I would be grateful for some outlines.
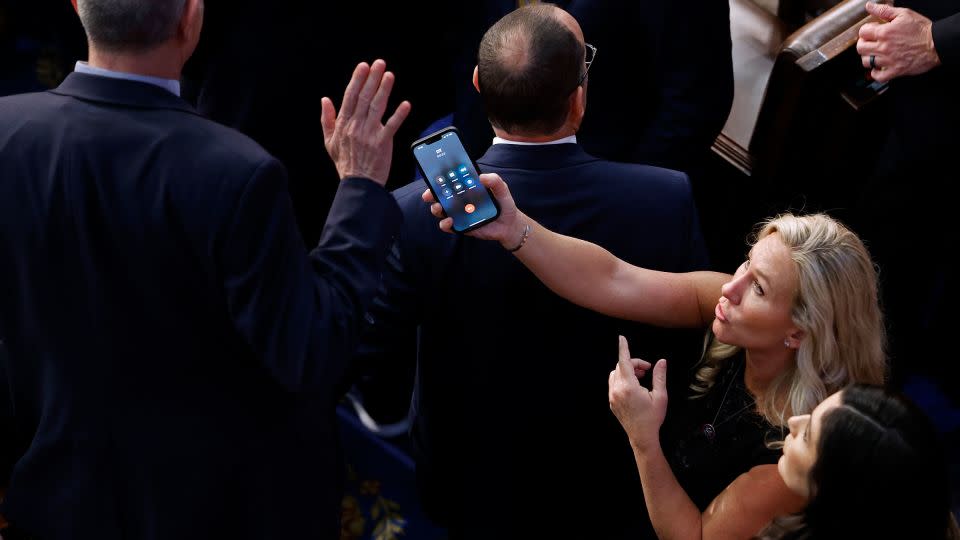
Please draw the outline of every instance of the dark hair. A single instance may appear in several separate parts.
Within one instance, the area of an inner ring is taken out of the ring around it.
[[[569,28],[557,18],[556,12],[559,8],[546,4],[521,7],[503,17],[486,32],[480,44],[478,56],[478,78],[481,97],[491,124],[500,129],[519,134],[550,134],[561,128],[567,119],[569,93],[576,88],[584,67],[584,46]]]
[[[935,429],[924,413],[903,396],[878,386],[852,385],[842,391],[842,405],[823,414],[817,460],[810,472],[811,499],[804,513],[793,518],[795,526],[764,538],[884,538],[945,539],[950,528],[950,493],[946,458]]]
[[[174,35],[184,10],[185,0],[78,0],[78,10],[80,18],[89,40],[98,47],[113,52],[141,52],[152,48],[162,43]]]

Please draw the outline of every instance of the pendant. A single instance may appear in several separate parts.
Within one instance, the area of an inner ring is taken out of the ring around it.
[[[703,433],[707,440],[711,442],[716,438],[716,431],[713,425],[708,423],[703,425],[702,428]]]

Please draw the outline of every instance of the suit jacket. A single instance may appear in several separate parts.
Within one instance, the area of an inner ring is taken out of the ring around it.
[[[711,0],[677,1],[570,0],[557,3],[577,19],[587,41],[597,47],[597,58],[590,68],[588,80],[588,109],[577,138],[589,153],[611,160],[650,164],[688,171],[699,169],[728,117],[733,99],[733,75],[728,2]],[[463,131],[467,149],[478,155],[485,151],[493,136],[477,92],[472,86],[471,77],[482,32],[465,46],[457,76],[457,107],[453,124]],[[476,9],[485,8],[487,15],[470,14],[471,24],[492,23],[508,12],[498,0],[471,3]],[[493,17],[488,14],[499,7],[500,11]]]
[[[678,342],[697,348],[700,340],[685,331],[674,333],[619,322],[574,305],[552,293],[499,244],[442,233],[420,197],[425,185],[420,180],[394,192],[406,221],[389,261],[382,288],[368,317],[372,324],[359,350],[363,362],[399,362],[392,351],[408,337],[419,335],[414,412],[413,443],[425,511],[440,523],[487,538],[550,537],[575,530],[601,539],[643,524],[641,487],[630,447],[607,402],[607,376],[617,361],[617,333],[629,335],[635,354],[652,359],[663,357],[690,361],[697,353],[680,354]],[[653,167],[609,162],[591,156],[575,144],[527,146],[495,145],[477,162],[482,172],[497,172],[506,179],[520,208],[549,229],[598,243],[633,264],[673,272],[706,268],[706,257],[688,181],[685,174]],[[677,381],[684,379],[678,363]]]
[[[960,61],[960,12],[957,12],[938,20],[934,21],[932,30],[934,42],[939,56],[943,64],[956,70]]]
[[[892,81],[890,90],[893,97],[892,125],[895,142],[890,144],[888,149],[894,153],[888,166],[891,176],[909,177],[921,170],[923,174],[935,174],[954,167],[952,154],[955,149],[956,127],[960,120],[960,106],[956,99],[957,89],[960,84],[960,7],[954,0],[905,0],[896,6],[910,8],[933,20],[933,38],[943,65],[919,76],[903,77]]]
[[[352,351],[359,321],[376,288],[376,280],[401,215],[389,194],[369,179],[347,178],[341,185],[318,249],[307,255],[296,227],[281,165],[244,135],[201,118],[178,97],[152,85],[74,73],[57,90],[0,99],[0,338],[8,347],[7,370],[14,423],[15,462],[2,512],[14,525],[40,538],[331,538],[338,533],[340,467],[333,416],[336,391]]]
[[[935,381],[953,381],[960,373],[960,368],[954,364],[935,360],[954,343],[951,337],[956,325],[955,307],[960,297],[955,278],[956,270],[946,257],[930,257],[928,262],[919,266],[903,255],[907,252],[938,253],[952,240],[954,199],[944,194],[952,192],[957,176],[956,157],[960,108],[957,97],[960,86],[960,6],[955,0],[902,0],[896,6],[913,9],[933,21],[933,39],[942,64],[924,74],[891,80],[888,94],[891,99],[890,132],[886,144],[879,153],[874,173],[862,187],[857,228],[881,269],[879,276],[889,340],[893,382],[899,386],[913,374],[930,375]],[[955,403],[960,402],[960,393],[955,386],[944,382],[941,387]]]

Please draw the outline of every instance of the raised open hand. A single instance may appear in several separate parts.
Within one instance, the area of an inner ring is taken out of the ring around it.
[[[410,112],[411,104],[406,101],[402,102],[384,125],[382,120],[394,82],[394,75],[386,70],[385,61],[377,59],[370,67],[365,63],[358,64],[345,91],[339,114],[329,98],[323,97],[321,122],[326,150],[333,160],[341,179],[353,176],[366,177],[382,185],[387,182],[392,157],[393,137]]]

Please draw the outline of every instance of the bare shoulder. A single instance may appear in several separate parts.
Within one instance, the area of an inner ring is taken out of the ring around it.
[[[769,508],[773,510],[781,510],[781,513],[792,513],[801,510],[805,504],[804,498],[790,491],[783,481],[778,471],[776,464],[754,466],[748,473],[741,474],[729,487],[749,494],[747,506],[755,508]]]
[[[789,490],[782,480],[775,464],[757,466],[740,475],[715,498],[704,513],[702,518],[704,539],[748,538],[756,534],[773,519],[778,516],[791,514],[802,510],[805,505],[805,500]]]

